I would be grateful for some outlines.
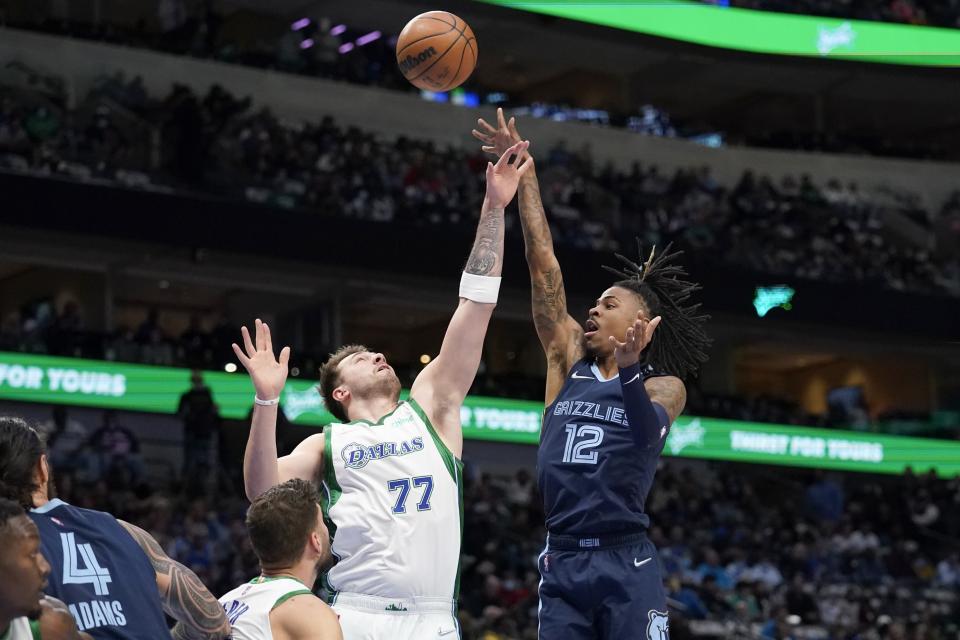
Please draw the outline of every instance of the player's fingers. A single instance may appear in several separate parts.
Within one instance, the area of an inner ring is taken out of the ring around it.
[[[522,176],[526,174],[530,169],[533,166],[530,160],[530,155],[525,156],[518,168],[518,176]]]
[[[517,158],[527,148],[528,143],[522,141],[511,146],[501,157],[497,164],[498,169],[515,162]]]
[[[269,327],[266,323],[263,323],[264,343],[264,349],[268,352],[273,353],[272,344],[272,339]]]
[[[471,133],[474,137],[480,141],[488,144],[492,143],[493,139],[492,136],[486,134],[481,132],[476,129],[472,129]]]
[[[242,365],[247,369],[249,369],[249,358],[245,355],[240,347],[236,343],[232,343],[232,347],[235,354]]]
[[[263,322],[259,319],[255,319],[255,345],[258,352],[263,350]]]
[[[496,133],[496,129],[488,123],[482,118],[478,118],[478,125],[482,128],[486,130],[488,134],[493,135]]]
[[[520,138],[520,135],[516,127],[515,118],[511,117],[511,118],[508,124],[508,129],[510,133],[513,138]]]
[[[498,125],[498,129],[506,129],[507,127],[502,107],[498,107],[497,112]]]
[[[283,366],[287,366],[288,364],[291,351],[289,346],[285,346],[281,351],[279,357],[279,364]]]
[[[484,152],[490,154],[494,156],[499,157],[497,153],[496,148],[495,146],[482,146],[481,149]]]
[[[256,350],[250,336],[248,329],[244,326],[241,327],[241,332],[245,349],[248,356],[252,358],[255,354]]]

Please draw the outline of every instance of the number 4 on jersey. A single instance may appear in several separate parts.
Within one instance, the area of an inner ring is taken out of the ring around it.
[[[101,567],[89,543],[76,544],[75,533],[60,533],[64,560],[63,567],[63,584],[93,584],[96,595],[101,596],[109,595],[108,583],[112,582],[110,571]],[[78,563],[81,558],[83,563],[83,569]]]
[[[402,514],[406,513],[406,503],[411,487],[411,482],[413,487],[418,488],[423,487],[420,499],[417,505],[417,511],[423,511],[430,510],[430,500],[433,489],[433,476],[420,476],[412,478],[405,478],[388,481],[388,488],[391,492],[400,491],[397,500],[392,510],[394,514]]]

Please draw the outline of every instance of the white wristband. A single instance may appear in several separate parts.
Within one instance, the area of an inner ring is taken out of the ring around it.
[[[499,291],[502,277],[497,277],[481,276],[464,272],[461,278],[459,296],[480,303],[497,303]]]
[[[273,406],[279,404],[280,399],[278,397],[274,399],[270,400],[263,400],[255,395],[254,400],[255,404],[262,406]]]

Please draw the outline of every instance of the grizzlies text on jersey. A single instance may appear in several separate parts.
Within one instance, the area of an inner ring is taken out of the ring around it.
[[[538,480],[544,503],[547,529],[550,533],[577,536],[640,531],[649,527],[649,519],[643,509],[653,481],[657,461],[670,429],[662,429],[659,440],[647,449],[637,448],[627,419],[620,382],[616,376],[608,380],[603,379],[597,367],[585,358],[573,366],[556,400],[545,411],[538,457]],[[649,365],[641,370],[644,379],[658,375]]]

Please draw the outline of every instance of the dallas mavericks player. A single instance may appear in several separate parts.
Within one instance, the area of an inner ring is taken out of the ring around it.
[[[0,548],[3,552],[0,556],[0,640],[91,640],[89,636],[78,631],[73,617],[62,603],[46,596],[43,591],[46,585],[50,567],[40,550],[40,537],[36,526],[27,516],[22,506],[12,500],[0,497]]]
[[[53,497],[53,480],[43,441],[37,431],[20,418],[0,416],[0,496],[14,500],[30,510],[29,516],[39,530],[42,552],[51,566],[47,593],[63,601],[75,618],[78,628],[99,640],[169,640],[171,635],[164,616],[164,611],[179,621],[173,631],[174,638],[227,638],[231,632],[222,608],[193,572],[166,556],[159,544],[147,533],[106,513],[75,507]]]
[[[539,634],[543,640],[571,640],[640,638],[666,640],[669,634],[666,600],[656,552],[645,533],[650,521],[643,508],[670,425],[684,408],[686,393],[682,378],[694,372],[705,359],[709,340],[701,328],[706,318],[696,314],[696,306],[684,305],[696,286],[683,280],[685,272],[673,262],[677,254],[664,253],[641,266],[628,261],[626,272],[613,271],[620,279],[598,297],[583,327],[568,314],[562,277],[540,197],[535,171],[531,168],[519,184],[520,212],[532,285],[534,323],[547,357],[546,407],[538,457],[539,486],[543,496],[548,534],[547,546],[538,563],[541,572]],[[473,134],[485,144],[483,151],[496,152],[518,136],[513,119],[507,124],[500,109],[496,129],[482,120]],[[534,162],[527,156],[523,166]]]
[[[455,616],[462,532],[461,469],[462,435],[459,410],[477,372],[487,327],[497,299],[503,258],[504,209],[514,197],[522,172],[513,161],[528,148],[525,142],[517,142],[486,170],[486,191],[475,243],[461,280],[459,305],[454,313],[437,357],[417,376],[407,401],[399,402],[400,380],[381,354],[356,345],[341,348],[322,366],[320,387],[326,406],[342,423],[326,426],[324,433],[307,438],[289,455],[277,460],[275,431],[279,398],[286,379],[289,348],[281,349],[279,361],[274,358],[269,328],[257,320],[255,345],[243,328],[245,351],[233,345],[239,360],[250,373],[256,392],[253,421],[244,461],[245,490],[251,500],[281,481],[295,477],[322,484],[335,564],[326,576],[345,639],[450,640],[459,632]]]
[[[343,640],[336,614],[310,590],[321,568],[330,559],[329,534],[324,522],[316,488],[305,480],[294,479],[271,488],[254,500],[247,512],[246,524],[251,544],[261,566],[261,575],[219,598],[233,630],[232,640]]]

